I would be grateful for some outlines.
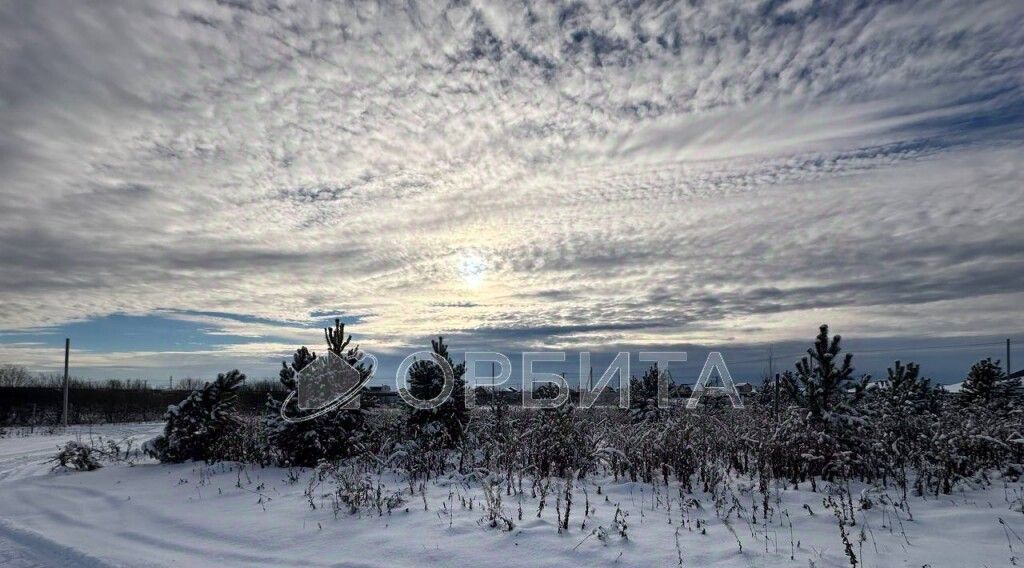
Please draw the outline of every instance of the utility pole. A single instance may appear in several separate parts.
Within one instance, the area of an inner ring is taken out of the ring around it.
[[[779,409],[780,387],[778,379],[774,374],[773,357],[773,345],[769,344],[769,377],[773,384],[774,393],[773,396],[773,411],[776,418],[776,422],[778,422],[779,416]]]
[[[68,425],[69,417],[69,360],[70,338],[66,338],[65,349],[64,368],[63,391],[63,425],[66,429]]]
[[[1006,373],[1008,377],[1012,373],[1011,358],[1011,339],[1007,337],[1006,342]]]

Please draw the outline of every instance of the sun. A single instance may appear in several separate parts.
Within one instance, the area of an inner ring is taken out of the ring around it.
[[[475,251],[464,251],[458,256],[457,267],[457,271],[459,276],[465,285],[470,288],[475,288],[480,286],[486,280],[488,269],[488,264],[485,258]]]

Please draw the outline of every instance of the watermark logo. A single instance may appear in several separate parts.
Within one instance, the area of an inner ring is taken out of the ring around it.
[[[400,396],[405,403],[414,408],[424,410],[438,408],[451,397],[456,385],[454,371],[446,359],[438,354],[431,351],[419,351],[406,357],[399,366],[396,372],[396,387]],[[435,365],[440,368],[443,378],[442,387],[440,393],[432,399],[424,400],[415,397],[406,385],[406,379],[413,365],[420,361]]]
[[[294,423],[309,421],[338,408],[359,409],[359,394],[372,378],[377,366],[377,359],[371,354],[363,353],[357,364],[353,365],[329,350],[326,355],[318,357],[296,373],[296,389],[287,396],[281,407],[281,416],[284,420]],[[288,409],[293,399],[297,401],[297,407],[302,413],[298,415],[289,415]]]
[[[544,363],[564,364],[566,360],[566,352],[550,351],[546,352],[523,352],[521,365],[522,375],[519,390],[524,408],[544,409],[560,407],[572,398],[574,389],[563,375],[536,370],[537,365]],[[596,405],[604,393],[612,388],[613,379],[618,385],[617,406],[624,409],[631,407],[632,391],[631,352],[619,352],[604,371],[591,375],[591,353],[582,351],[579,355],[579,381],[577,387],[579,408],[588,409]],[[494,396],[494,389],[507,385],[512,376],[512,361],[504,354],[493,352],[467,352],[466,359],[465,399],[467,406],[475,406],[475,387],[489,385]],[[699,408],[701,399],[708,395],[728,397],[732,408],[744,409],[742,398],[720,352],[710,352],[686,402],[686,408],[690,410]],[[671,406],[671,386],[666,370],[672,362],[683,363],[688,360],[685,352],[653,352],[641,351],[636,358],[647,368],[651,364],[662,370],[657,377],[655,404],[659,409]],[[477,374],[479,363],[489,363],[496,369],[495,376]],[[555,389],[555,396],[537,397],[537,387],[543,384]],[[714,386],[716,375],[719,385]]]
[[[521,393],[522,407],[534,409],[557,408],[569,401],[575,391],[563,375],[536,370],[543,363],[565,364],[566,352],[546,352],[524,352],[521,358],[521,385],[508,385],[512,378],[512,362],[506,355],[495,352],[467,352],[463,384],[465,405],[471,408],[476,406],[476,388],[489,386],[491,397],[498,394],[497,387],[511,386],[511,392]],[[336,409],[360,409],[359,395],[372,378],[377,366],[377,358],[365,352],[354,366],[331,351],[310,363],[296,374],[297,389],[287,396],[281,407],[281,417],[288,422],[296,423],[314,419]],[[415,409],[426,410],[439,408],[452,397],[458,384],[453,368],[447,359],[431,351],[418,351],[407,356],[397,368],[395,382],[398,395],[404,403]],[[589,409],[596,405],[607,390],[616,391],[611,382],[616,381],[618,388],[615,402],[619,408],[630,408],[632,395],[631,353],[619,352],[606,369],[597,374],[591,374],[591,353],[582,351],[579,355],[579,377],[589,376],[589,380],[579,382],[575,390],[579,409]],[[720,352],[710,352],[685,403],[685,409],[698,409],[702,398],[708,395],[720,395],[728,398],[733,408],[743,409],[743,401]],[[416,364],[437,366],[442,388],[432,399],[418,399],[407,385],[410,372]],[[667,369],[672,362],[681,363],[688,361],[686,352],[639,352],[638,359],[647,369],[651,363],[658,369]],[[661,371],[656,378],[655,405],[661,409],[672,405],[672,388],[667,373]],[[478,366],[489,363],[495,375],[478,375]],[[288,410],[294,399],[300,414],[290,415]],[[537,396],[539,385],[546,385],[547,394],[552,396]],[[717,375],[719,386],[712,386]]]

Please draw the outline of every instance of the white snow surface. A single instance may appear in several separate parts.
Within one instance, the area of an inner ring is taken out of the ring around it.
[[[750,524],[752,507],[762,499],[749,483],[735,482],[745,521],[733,514],[728,527],[716,515],[710,495],[693,494],[702,507],[681,508],[678,489],[606,478],[586,482],[592,511],[582,529],[584,496],[579,486],[574,493],[570,530],[558,532],[554,495],[541,516],[537,518],[537,499],[526,499],[520,522],[515,497],[504,496],[504,509],[517,525],[509,532],[489,527],[482,520],[482,491],[475,482],[467,488],[457,480],[427,484],[426,509],[419,493],[391,514],[342,512],[336,517],[327,501],[318,498],[313,510],[304,494],[312,472],[221,464],[113,464],[88,473],[53,472],[45,461],[68,439],[88,439],[91,434],[142,441],[160,432],[160,424],[76,428],[60,435],[22,435],[0,439],[0,566],[334,566],[359,567],[450,566],[680,566],[690,567],[777,566],[849,566],[835,516],[823,506],[823,486],[813,493],[808,485],[782,490],[771,522]],[[996,480],[990,486],[963,489],[950,496],[911,498],[911,517],[881,504],[876,494],[871,509],[857,511],[857,525],[848,530],[860,567],[1002,567],[1024,564],[1024,494],[1020,484]],[[628,514],[628,540],[621,537],[613,527],[616,506]],[[397,475],[385,474],[381,481],[394,491],[409,488]],[[591,533],[602,525],[609,535],[601,540]],[[855,497],[864,487],[853,487]]]

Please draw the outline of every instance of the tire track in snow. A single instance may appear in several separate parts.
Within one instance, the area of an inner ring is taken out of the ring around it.
[[[0,517],[0,559],[4,559],[5,566],[16,561],[23,566],[74,566],[84,568],[105,568],[117,566],[71,548],[60,544],[33,530],[16,526],[12,521]]]
[[[287,549],[267,550],[265,537],[239,534],[228,528],[220,530],[197,518],[168,514],[153,506],[124,494],[113,492],[121,489],[120,485],[107,490],[78,485],[85,473],[63,476],[49,476],[25,480],[21,483],[10,483],[5,486],[0,500],[5,508],[20,518],[30,518],[33,526],[63,527],[59,533],[53,533],[68,543],[104,542],[109,549],[125,552],[135,550],[156,552],[158,557],[187,559],[193,562],[208,562],[213,559],[230,565],[333,566],[334,562],[305,559],[300,560],[289,554]],[[146,469],[161,467],[143,465],[131,469],[143,475]],[[60,562],[46,565],[69,565]],[[28,562],[27,566],[41,565]]]

